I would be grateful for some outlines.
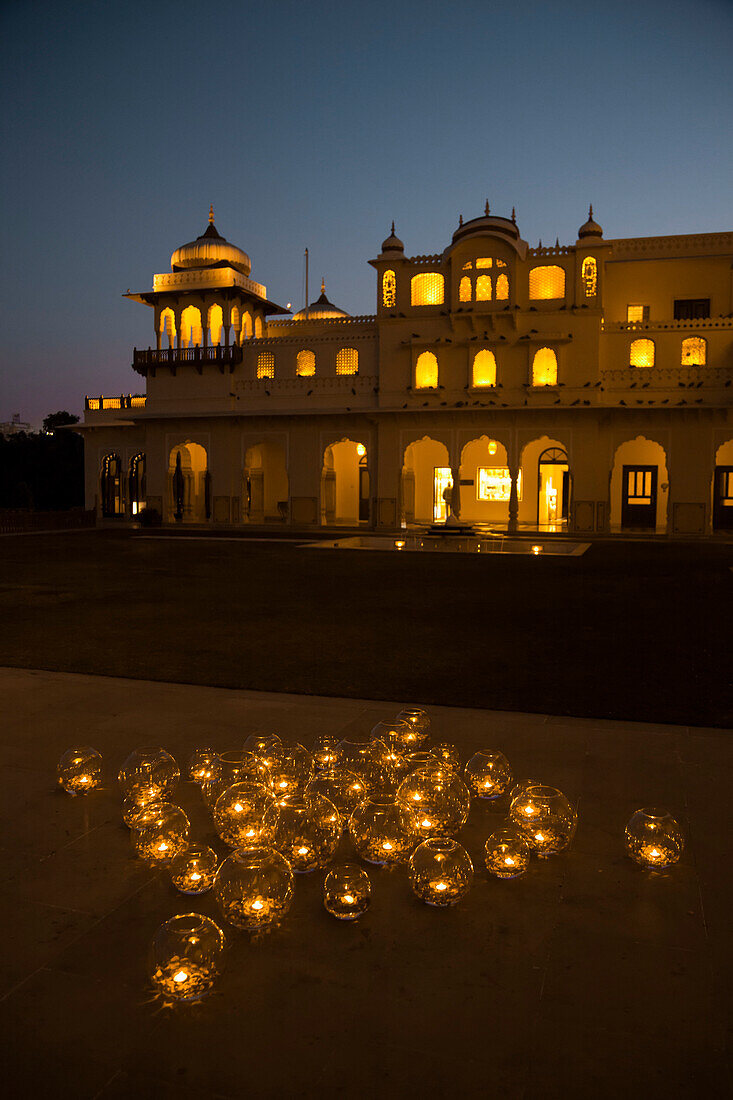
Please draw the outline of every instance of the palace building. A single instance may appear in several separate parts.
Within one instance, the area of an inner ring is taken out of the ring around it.
[[[353,316],[331,304],[325,293],[294,315],[268,299],[266,288],[251,279],[249,255],[219,235],[211,212],[204,234],[173,252],[170,271],[154,275],[152,289],[126,295],[150,309],[156,346],[134,351],[132,368],[144,382],[145,395],[87,397],[84,424],[87,504],[103,521],[136,521],[144,507],[158,511],[164,524],[320,526],[394,530],[445,519],[444,489],[453,486],[453,509],[464,522],[502,529],[603,533],[633,530],[688,536],[733,531],[733,232],[606,240],[591,211],[573,244],[531,248],[522,238],[515,218],[492,215],[487,202],[483,216],[460,222],[443,252],[408,257],[393,228],[374,260],[376,314]]]

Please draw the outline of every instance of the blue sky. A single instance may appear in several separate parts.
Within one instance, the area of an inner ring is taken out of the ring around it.
[[[168,270],[172,249],[202,233],[212,202],[219,232],[251,254],[253,275],[276,301],[302,306],[304,247],[311,251],[311,287],[324,275],[330,299],[354,314],[375,310],[374,271],[368,266],[394,218],[409,255],[443,250],[459,220],[480,214],[487,196],[495,213],[508,214],[515,205],[520,231],[529,242],[572,242],[591,202],[607,237],[731,230],[733,1],[644,0],[599,4],[547,0],[423,2],[263,2],[45,3],[5,1],[0,21],[6,56],[2,70],[3,318],[0,421],[17,412],[34,422],[58,407],[80,412],[85,394],[132,392],[143,383],[130,369],[131,348],[153,342],[152,311],[121,298],[126,289],[147,288],[153,272]]]

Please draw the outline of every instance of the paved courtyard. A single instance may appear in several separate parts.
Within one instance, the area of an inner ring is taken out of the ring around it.
[[[725,1054],[730,992],[730,734],[722,730],[431,706],[434,736],[458,744],[465,759],[480,746],[502,748],[519,777],[537,777],[562,789],[579,805],[579,827],[571,850],[546,861],[533,860],[528,874],[510,883],[486,878],[482,843],[503,812],[475,804],[461,837],[477,869],[472,892],[452,911],[435,911],[414,900],[404,871],[370,870],[374,900],[369,914],[351,926],[327,916],[320,901],[321,873],[298,876],[294,904],[282,927],[258,943],[231,931],[226,970],[214,994],[200,1006],[161,1009],[146,981],[146,951],[157,926],[171,915],[193,909],[219,919],[213,896],[184,900],[163,873],[152,872],[133,856],[113,778],[126,754],[137,745],[162,744],[183,764],[194,747],[233,748],[256,727],[310,744],[319,733],[366,737],[374,724],[409,702],[310,697],[6,668],[0,670],[2,701],[3,910],[2,1017],[4,1092],[11,1097],[243,1097],[340,1096],[675,1097],[725,1095],[730,1086]],[[649,875],[624,858],[622,828],[633,810],[649,803],[665,805],[684,823],[689,839],[681,864],[664,874]],[[55,764],[62,751],[76,742],[95,745],[105,757],[105,788],[74,800],[55,788]],[[221,852],[196,787],[182,782],[179,800],[191,817],[193,835]]]

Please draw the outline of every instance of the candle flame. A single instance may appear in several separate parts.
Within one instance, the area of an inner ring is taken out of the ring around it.
[[[243,808],[242,804],[238,802],[234,805],[233,809],[238,813],[243,811]]]
[[[515,862],[511,857],[507,856],[506,856],[504,861],[506,866],[514,866]]]
[[[545,841],[545,836],[540,832],[539,832],[535,834],[535,839],[541,843]]]
[[[421,823],[422,827],[428,828],[431,826],[431,822],[429,819],[425,818]]]
[[[449,886],[444,882],[438,882],[435,887],[436,889],[437,890],[441,892],[446,890]]]
[[[181,983],[187,980],[188,974],[184,970],[180,970],[173,976],[173,980],[177,983]]]
[[[342,899],[345,903],[349,904],[353,904],[355,899],[352,895],[348,894],[345,894]]]
[[[262,910],[264,903],[258,899],[253,902],[252,907],[255,910]]]
[[[90,777],[86,775],[83,775],[79,777],[79,782],[83,784],[86,784],[90,782]]]
[[[393,846],[390,842],[386,841],[384,841],[382,845],[383,849],[388,850],[392,850]]]
[[[161,842],[157,850],[163,852],[168,850],[168,844],[164,842]]]
[[[298,854],[301,855],[307,855],[309,851],[308,847],[304,846],[303,846],[298,849]]]
[[[522,808],[525,815],[530,816],[535,812],[534,808],[532,804],[528,804]]]
[[[190,876],[192,881],[197,881],[201,879],[201,874],[196,871],[193,871]]]

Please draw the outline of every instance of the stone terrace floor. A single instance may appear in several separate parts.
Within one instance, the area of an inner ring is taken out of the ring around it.
[[[472,892],[452,911],[433,910],[413,899],[405,872],[372,869],[373,907],[359,923],[341,925],[326,914],[321,905],[321,873],[298,877],[294,904],[282,927],[257,943],[232,930],[226,969],[214,994],[199,1006],[162,1009],[153,997],[146,976],[147,947],[161,921],[192,908],[219,919],[214,898],[186,899],[133,856],[113,777],[133,747],[161,743],[183,764],[194,746],[238,747],[253,728],[274,731],[307,744],[324,732],[365,738],[374,724],[406,703],[294,696],[0,668],[3,709],[2,779],[3,833],[2,1081],[7,1096],[96,1097],[444,1097],[463,1096],[550,1097],[721,1096],[730,1088],[725,1052],[730,977],[730,737],[722,730],[430,707],[435,739],[455,741],[466,758],[482,746],[504,749],[519,777],[540,777],[579,802],[579,827],[571,850],[546,861],[533,861],[528,874],[512,882],[489,880],[482,866],[483,841],[502,816],[501,809],[475,805],[461,837],[477,868]],[[664,874],[649,875],[625,858],[621,841],[626,820],[641,805],[663,804],[684,822],[689,841],[680,865]],[[55,787],[55,764],[62,751],[77,743],[95,745],[105,757],[105,788],[74,800]],[[192,835],[219,848],[197,788],[182,782],[178,798],[192,818]]]

